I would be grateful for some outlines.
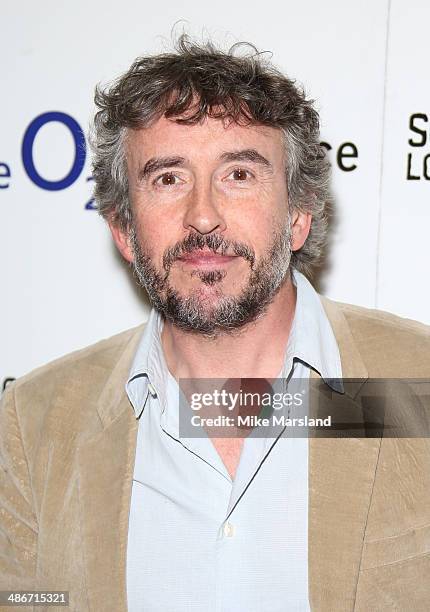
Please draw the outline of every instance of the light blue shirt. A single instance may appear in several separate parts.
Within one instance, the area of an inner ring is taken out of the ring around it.
[[[127,557],[127,591],[129,612],[277,612],[310,610],[308,599],[308,438],[290,437],[281,426],[278,437],[245,437],[236,475],[233,482],[209,437],[179,438],[179,386],[166,367],[161,342],[162,318],[153,309],[143,334],[125,387],[139,423],[129,525]],[[297,287],[296,309],[280,379],[309,379],[311,368],[317,370],[329,385],[342,376],[338,346],[318,295],[304,276],[295,271],[293,279]]]

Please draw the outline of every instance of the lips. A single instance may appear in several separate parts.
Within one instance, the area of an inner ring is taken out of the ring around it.
[[[227,264],[233,261],[237,257],[236,255],[230,256],[218,254],[211,251],[195,250],[190,253],[186,253],[179,258],[179,262],[180,261],[186,264],[195,266],[214,267]]]

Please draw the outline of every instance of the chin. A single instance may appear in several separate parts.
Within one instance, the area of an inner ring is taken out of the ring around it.
[[[212,309],[217,307],[216,306],[220,303],[222,299],[226,297],[225,293],[221,289],[220,287],[208,286],[202,284],[197,288],[195,288],[189,292],[187,296],[180,296],[184,299],[188,299],[187,298],[200,303],[203,305],[212,306]]]

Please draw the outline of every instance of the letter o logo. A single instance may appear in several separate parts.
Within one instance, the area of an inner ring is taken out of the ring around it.
[[[68,114],[60,112],[48,112],[40,115],[33,120],[28,127],[24,135],[22,146],[22,158],[24,167],[30,179],[39,187],[46,190],[55,191],[65,189],[74,183],[81,173],[85,163],[86,155],[86,148],[85,137],[79,124]],[[48,123],[54,121],[62,123],[69,128],[74,140],[75,146],[75,158],[71,169],[65,177],[57,181],[46,180],[40,175],[36,169],[33,158],[33,147],[36,136],[41,127]]]

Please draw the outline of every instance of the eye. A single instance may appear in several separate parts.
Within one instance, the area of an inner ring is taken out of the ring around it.
[[[170,173],[165,173],[155,179],[154,184],[163,186],[167,186],[167,187],[176,185],[179,183],[179,179],[175,174],[168,172]]]
[[[229,174],[227,178],[231,178],[233,181],[238,182],[243,182],[248,180],[251,178],[253,178],[253,174],[248,170],[241,168],[236,168]]]

